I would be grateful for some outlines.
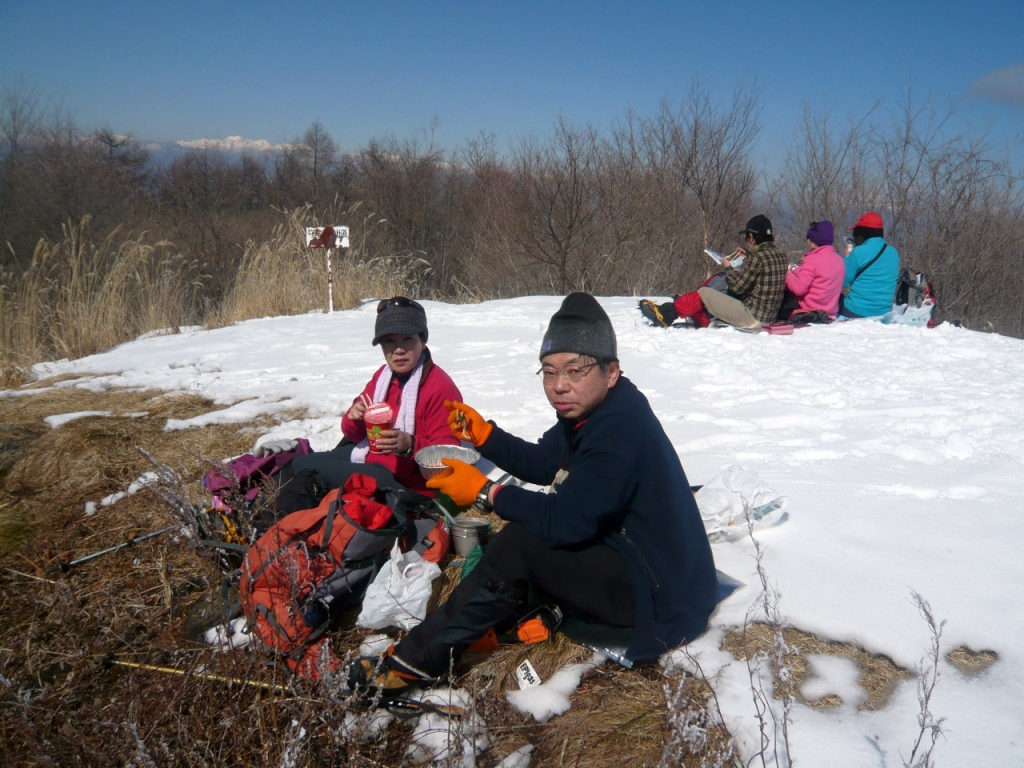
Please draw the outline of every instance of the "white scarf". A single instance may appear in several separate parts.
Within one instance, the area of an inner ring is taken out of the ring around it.
[[[415,436],[415,413],[426,354],[421,357],[402,390],[397,414],[395,418],[394,428]],[[373,402],[385,402],[388,390],[394,373],[389,366],[385,364],[377,380],[374,393]],[[365,463],[369,452],[369,441],[365,436],[352,451],[350,460],[355,463]]]

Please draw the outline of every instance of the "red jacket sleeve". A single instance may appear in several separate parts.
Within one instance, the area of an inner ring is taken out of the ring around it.
[[[356,444],[366,437],[366,431],[365,422],[361,420],[358,421],[350,419],[347,414],[349,409],[346,409],[341,421],[341,430],[344,436]],[[373,376],[364,388],[360,396],[353,400],[353,405],[361,396],[365,395],[372,401],[376,387],[376,383],[384,369],[383,365]]]
[[[460,441],[452,434],[447,422],[449,411],[444,405],[445,400],[461,401],[462,397],[460,391],[446,372],[435,363],[422,385],[417,401],[416,416],[416,430],[414,452],[426,446],[440,444],[459,445]]]

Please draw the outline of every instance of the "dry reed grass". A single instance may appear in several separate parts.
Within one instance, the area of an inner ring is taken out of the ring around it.
[[[195,293],[198,277],[193,265],[174,252],[169,243],[148,244],[143,236],[129,237],[116,230],[98,243],[91,242],[89,216],[79,222],[63,225],[64,237],[58,242],[39,241],[28,269],[18,279],[8,275],[0,283],[0,365],[6,381],[16,381],[18,374],[13,369],[61,357],[78,358],[113,347],[149,331],[167,329],[172,332],[184,324],[196,322]]]
[[[108,349],[148,332],[176,332],[183,326],[201,322],[198,297],[204,277],[166,242],[147,243],[144,235],[129,236],[116,229],[97,244],[90,239],[90,218],[63,226],[64,237],[55,243],[40,239],[28,269],[20,276],[0,274],[0,388],[19,387],[29,379],[31,364],[62,358],[78,358]],[[304,207],[288,214],[286,223],[278,227],[270,241],[246,243],[240,266],[227,296],[205,316],[208,327],[221,327],[249,319],[327,309],[327,277],[323,251],[305,249]],[[365,298],[404,294],[416,297],[430,267],[414,254],[389,254],[358,260],[339,251],[334,254],[333,296],[336,309],[355,308]]]
[[[305,209],[301,208],[288,214],[288,223],[277,227],[271,240],[260,243],[248,241],[238,272],[224,301],[207,319],[208,327],[222,327],[253,318],[299,314],[317,310],[325,311],[328,303],[328,291],[325,250],[305,248]],[[335,309],[355,308],[367,297],[386,297],[403,294],[416,295],[427,264],[418,258],[397,254],[358,261],[336,249],[332,255],[332,273],[333,305]]]
[[[809,701],[800,694],[800,689],[808,674],[806,658],[807,654],[832,655],[850,659],[859,667],[858,683],[868,696],[859,708],[865,710],[878,710],[884,708],[898,681],[910,676],[910,672],[885,655],[871,653],[853,644],[824,639],[796,628],[788,627],[783,629],[784,640],[790,651],[785,657],[792,674],[791,691],[786,691],[777,685],[774,695],[778,700],[790,692],[800,702],[816,708],[827,708],[840,705],[842,701],[838,695],[830,695],[816,701]],[[773,630],[768,624],[754,623],[747,628],[746,635],[740,628],[726,631],[721,647],[740,661],[754,654],[770,654],[774,645]],[[777,680],[779,670],[774,670]]]

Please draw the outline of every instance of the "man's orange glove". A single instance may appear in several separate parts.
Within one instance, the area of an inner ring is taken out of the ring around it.
[[[461,440],[472,442],[474,446],[480,447],[487,441],[493,429],[493,425],[485,420],[477,411],[461,402],[446,400],[444,404],[449,410],[448,425],[453,435]]]
[[[441,463],[452,468],[452,472],[444,476],[436,476],[426,481],[427,487],[440,491],[450,497],[459,507],[465,507],[473,504],[488,478],[473,466],[460,460],[444,458]]]

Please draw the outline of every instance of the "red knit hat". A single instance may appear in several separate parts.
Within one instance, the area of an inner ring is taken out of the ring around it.
[[[883,229],[883,218],[877,213],[872,211],[864,214],[858,219],[854,226],[850,228],[851,232],[855,227],[862,227],[870,229]]]

